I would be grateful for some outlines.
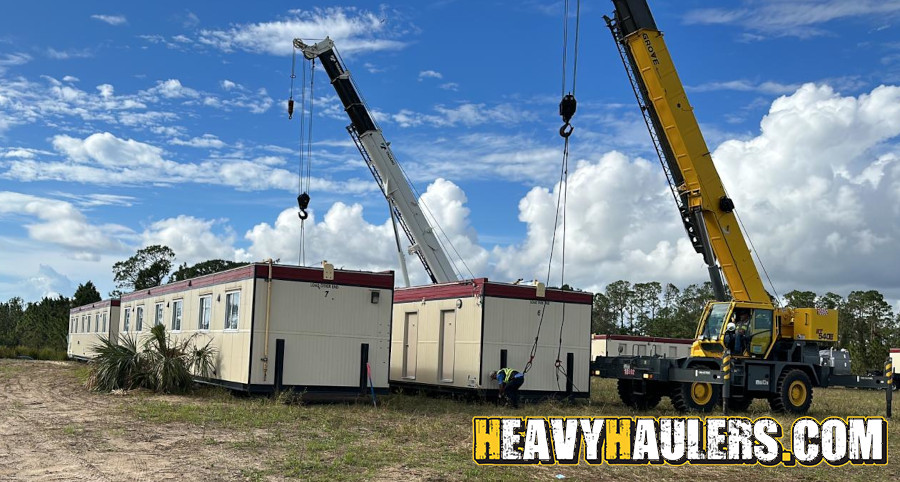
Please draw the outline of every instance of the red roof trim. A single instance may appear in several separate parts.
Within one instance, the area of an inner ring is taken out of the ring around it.
[[[900,348],[891,348],[890,351],[890,353],[900,353]]]
[[[683,339],[660,337],[634,336],[632,335],[610,335],[602,334],[600,335],[593,335],[593,340],[602,339],[626,341],[633,341],[653,343],[663,343],[686,344],[692,344],[694,340],[690,339]]]
[[[70,309],[70,314],[74,314],[85,311],[89,311],[94,309],[112,307],[116,307],[120,306],[120,299],[107,299],[90,304],[77,307]]]
[[[273,266],[273,278],[283,280],[317,282],[344,285],[389,289],[394,289],[394,272],[390,271],[377,273],[342,270],[334,270],[334,280],[324,280],[322,268],[314,268],[283,266]],[[256,264],[256,278],[266,278],[268,274],[268,264]]]
[[[356,271],[334,270],[334,280],[324,280],[323,275],[324,269],[278,265],[273,265],[273,279],[296,281],[306,281],[390,289],[394,287],[394,271],[375,273]],[[130,302],[187,290],[209,287],[252,278],[265,279],[268,275],[268,264],[251,264],[222,272],[168,284],[146,290],[130,293],[122,297],[122,302]]]
[[[405,288],[398,288],[395,292],[395,303],[407,302],[425,299],[430,300],[467,297],[483,294],[487,297],[497,297],[528,300],[544,300],[570,303],[591,304],[593,299],[593,294],[585,292],[565,291],[554,289],[547,289],[544,297],[540,298],[536,296],[536,287],[531,285],[519,285],[491,282],[486,278],[478,278],[459,282],[434,285],[429,285]]]

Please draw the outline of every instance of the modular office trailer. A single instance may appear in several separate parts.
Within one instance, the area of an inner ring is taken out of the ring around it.
[[[354,396],[363,390],[368,394],[367,364],[371,367],[374,389],[385,393],[388,387],[389,341],[394,272],[377,273],[316,268],[261,264],[251,264],[243,267],[128,294],[122,297],[122,333],[132,335],[139,332],[148,332],[153,325],[162,323],[178,338],[194,336],[194,344],[205,345],[209,340],[218,352],[216,370],[209,382],[233,389],[255,392],[268,392],[277,389],[292,389],[309,397],[323,396],[333,398],[345,395]]]
[[[118,322],[120,311],[120,301],[115,299],[109,299],[70,309],[69,330],[67,349],[67,354],[69,358],[88,360],[95,356],[93,348],[98,344],[101,336],[107,337],[115,342],[118,336]]]
[[[591,361],[598,356],[657,356],[669,358],[681,358],[689,356],[693,339],[687,339],[641,336],[621,335],[593,335],[591,346]]]
[[[497,383],[490,380],[489,373],[504,366],[522,371],[528,361],[540,325],[540,334],[533,366],[526,376],[521,394],[532,397],[568,394],[581,397],[589,396],[590,325],[592,297],[590,293],[545,289],[541,286],[497,283],[482,278],[460,282],[396,289],[394,301],[394,320],[391,339],[391,369],[390,378],[392,386],[458,391],[497,390]],[[562,327],[561,372],[556,366]]]

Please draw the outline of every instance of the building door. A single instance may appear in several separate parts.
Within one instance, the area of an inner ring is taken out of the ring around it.
[[[440,359],[439,368],[441,381],[446,382],[453,382],[455,355],[455,316],[456,312],[452,310],[441,311],[441,328]]]
[[[407,378],[415,379],[416,375],[416,359],[418,338],[417,325],[417,319],[418,315],[415,311],[410,313],[406,313],[405,318],[404,347],[402,377]]]

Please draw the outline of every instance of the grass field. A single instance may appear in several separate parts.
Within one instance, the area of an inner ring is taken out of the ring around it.
[[[614,466],[602,465],[503,467],[475,465],[472,459],[472,417],[498,415],[533,416],[678,416],[666,398],[653,412],[634,412],[619,403],[613,381],[594,379],[590,401],[570,405],[554,402],[527,405],[518,412],[489,404],[402,394],[380,398],[377,409],[369,403],[326,405],[285,404],[283,399],[236,396],[221,389],[207,389],[190,396],[161,396],[139,390],[123,395],[87,393],[81,384],[85,376],[84,365],[62,364],[46,372],[72,385],[72,392],[103,405],[113,421],[96,428],[84,420],[60,420],[53,429],[61,437],[91,439],[112,458],[134,431],[159,442],[159,437],[190,438],[190,444],[172,446],[168,450],[193,450],[197,455],[178,453],[185,460],[200,459],[204,451],[223,455],[217,464],[233,464],[233,467],[214,467],[213,477],[259,480],[303,479],[311,480],[555,480],[559,473],[569,480],[673,480],[721,478],[731,480],[750,478],[757,480],[900,480],[900,464],[891,461],[887,466],[802,467],[716,466]],[[884,408],[883,392],[838,389],[816,390],[810,415],[820,420],[830,416],[883,416]],[[0,363],[0,378],[26,375],[30,369],[24,362],[12,367]],[[889,455],[900,451],[900,426],[889,424]],[[752,418],[771,415],[766,401],[755,401],[746,415]],[[787,430],[795,417],[774,416]]]

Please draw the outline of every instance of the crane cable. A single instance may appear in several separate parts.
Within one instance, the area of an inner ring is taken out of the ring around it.
[[[569,124],[576,109],[576,102],[574,97],[577,74],[577,66],[580,17],[580,0],[576,1],[574,52],[572,80],[572,89],[566,94],[566,77],[567,73],[569,1],[566,0],[564,7],[563,25],[562,84],[561,94],[563,97],[558,108],[565,124],[559,130],[560,136],[564,138],[564,146],[560,172],[560,178],[557,191],[557,202],[553,233],[551,241],[546,280],[545,284],[549,286],[556,240],[560,219],[560,212],[562,207],[562,245],[561,276],[560,287],[564,286],[565,272],[566,206],[567,208],[569,140],[574,128]],[[537,331],[528,360],[523,370],[524,375],[532,368],[537,352],[542,325],[547,308],[546,304],[541,311]],[[567,376],[560,359],[562,343],[562,337],[565,319],[565,304],[563,302],[557,356],[555,363],[557,383],[559,389],[559,374]]]
[[[302,74],[300,110],[300,142],[298,169],[298,193],[297,200],[299,209],[298,216],[301,220],[299,253],[298,258],[298,264],[302,266],[306,265],[305,232],[305,221],[309,215],[307,210],[310,200],[309,192],[311,183],[311,149],[312,137],[315,60],[311,59],[309,63],[309,80],[307,84],[307,70],[306,66],[301,67]],[[290,97],[288,103],[288,111],[289,119],[293,118],[294,104],[294,85],[297,48],[294,46],[292,58]]]

